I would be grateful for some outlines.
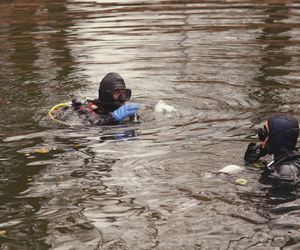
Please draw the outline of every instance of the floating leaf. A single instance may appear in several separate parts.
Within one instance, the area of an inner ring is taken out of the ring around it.
[[[237,183],[235,184],[242,185],[247,185],[248,181],[246,179],[240,178],[235,181]]]
[[[34,153],[45,154],[49,153],[49,149],[45,148],[38,148],[40,149],[36,149],[33,151]]]
[[[255,168],[263,168],[265,165],[261,163],[253,163],[251,166]]]

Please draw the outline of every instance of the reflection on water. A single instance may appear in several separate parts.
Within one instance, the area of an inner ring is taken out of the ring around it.
[[[242,249],[274,249],[289,246],[297,249],[299,238],[298,194],[289,195],[274,193],[257,183],[259,169],[246,169],[240,173],[232,175],[216,174],[219,169],[229,164],[243,165],[242,154],[254,127],[273,112],[283,111],[292,113],[297,117],[299,113],[299,67],[297,50],[299,42],[299,4],[288,1],[238,1],[234,2],[210,1],[88,1],[26,1],[0,2],[1,75],[0,152],[0,249]],[[112,71],[119,72],[133,91],[133,101],[142,104],[142,123],[129,127],[97,128],[58,127],[47,118],[47,110],[55,104],[70,100],[74,96],[81,98],[97,96],[98,81],[107,73]],[[171,117],[154,115],[154,106],[160,99],[177,108],[177,114]],[[246,178],[249,184],[245,186],[234,185],[237,178]]]
[[[284,23],[285,20],[289,18],[290,14],[290,9],[285,2],[268,6],[264,13],[266,13],[265,26],[262,30],[263,32],[258,38],[263,45],[261,59],[260,74],[254,78],[262,87],[251,94],[251,98],[255,99],[262,104],[262,111],[272,111],[278,108],[285,103],[281,96],[282,90],[290,87],[285,78],[292,70],[285,66],[292,60],[292,55],[284,48],[288,46],[291,37],[288,32],[291,30],[291,26]]]

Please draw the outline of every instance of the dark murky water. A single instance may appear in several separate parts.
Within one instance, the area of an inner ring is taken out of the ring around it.
[[[214,175],[216,171],[229,164],[243,165],[242,157],[246,146],[254,132],[254,128],[273,112],[288,112],[300,118],[299,84],[300,4],[292,1],[166,1],[134,1],[45,0],[27,1],[0,1],[1,78],[0,153],[0,249],[300,249],[299,201],[293,196],[286,197],[270,193],[257,183],[258,169],[247,169],[235,175]],[[120,72],[133,92],[133,100],[143,105],[143,124],[122,128],[62,128],[47,119],[47,111],[55,104],[77,97],[96,97],[99,80],[110,71]],[[153,108],[160,99],[177,108],[177,114],[170,118],[156,115]],[[248,180],[248,186],[236,186],[234,180],[242,177]],[[123,139],[113,138],[120,133],[135,135]]]

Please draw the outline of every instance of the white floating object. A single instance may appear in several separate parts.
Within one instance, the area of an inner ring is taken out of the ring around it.
[[[237,173],[243,170],[244,168],[240,166],[232,164],[231,164],[229,165],[228,165],[218,171],[219,172],[223,173],[232,174]]]
[[[162,115],[167,117],[171,117],[177,114],[177,111],[175,107],[168,104],[161,100],[159,100],[157,104],[155,106],[154,111],[156,115]]]
[[[159,100],[156,105],[154,110],[156,111],[154,112],[165,113],[169,113],[176,112],[176,108],[175,107],[168,104],[161,100]]]

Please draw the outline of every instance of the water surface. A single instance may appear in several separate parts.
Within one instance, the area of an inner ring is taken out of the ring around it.
[[[296,195],[275,194],[257,182],[259,170],[248,168],[237,174],[227,175],[215,174],[219,169],[229,164],[243,165],[243,155],[247,143],[255,138],[255,129],[271,114],[278,112],[290,113],[299,119],[299,76],[300,5],[291,1],[155,1],[125,1],[27,0],[23,1],[4,1],[0,3],[1,78],[0,151],[0,249],[299,249],[299,203]],[[142,104],[142,123],[133,126],[104,128],[62,127],[47,118],[47,111],[55,104],[77,98],[96,98],[99,82],[105,74],[112,71],[120,73],[133,91],[132,101]],[[159,99],[177,108],[177,113],[173,117],[157,116],[153,110]],[[247,178],[248,186],[235,185],[236,178]],[[119,134],[130,135],[122,139]]]

